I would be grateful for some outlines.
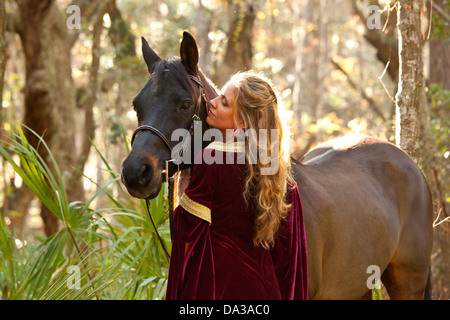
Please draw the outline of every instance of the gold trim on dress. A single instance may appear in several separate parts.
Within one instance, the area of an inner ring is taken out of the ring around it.
[[[180,199],[180,204],[183,208],[184,209],[193,215],[208,222],[210,225],[211,223],[211,210],[207,207],[199,203],[194,201],[188,197],[184,192]]]
[[[174,181],[173,198],[173,208],[175,208],[179,205],[178,192],[178,176]]]
[[[243,141],[234,142],[230,143],[226,143],[219,141],[213,141],[205,148],[208,149],[212,149],[224,152],[235,152],[233,153],[241,152],[245,152],[245,142]]]

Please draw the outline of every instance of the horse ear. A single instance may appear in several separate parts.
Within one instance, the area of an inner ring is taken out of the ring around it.
[[[188,32],[184,31],[182,40],[180,48],[180,56],[183,64],[189,73],[196,73],[199,59],[199,53],[197,44],[193,36]]]
[[[153,49],[151,49],[148,43],[143,36],[142,38],[141,36],[142,42],[142,50],[144,59],[148,68],[149,73],[152,73],[154,69],[155,65],[161,58],[157,55]]]

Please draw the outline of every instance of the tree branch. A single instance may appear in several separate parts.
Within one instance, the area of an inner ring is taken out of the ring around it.
[[[96,14],[98,5],[103,1],[100,0],[74,0],[71,4],[76,5],[80,8],[80,10],[82,17],[82,21],[91,21],[93,16]],[[70,48],[74,45],[78,38],[82,30],[74,29],[75,30],[71,30],[70,34],[68,34],[67,38],[68,44]]]
[[[380,117],[383,121],[386,121],[386,118],[373,99],[366,94],[364,90],[358,90],[357,86],[351,78],[349,74],[335,61],[331,58],[331,62],[334,67],[345,75],[347,79],[350,86],[357,91],[361,92],[361,97],[366,101],[368,102],[369,107],[373,110],[376,115]]]
[[[125,57],[132,56],[136,56],[135,40],[135,36],[130,29],[127,23],[123,18],[121,13],[117,6],[115,1],[110,1],[106,11],[110,17],[111,21],[111,26],[108,33],[110,39],[112,44],[115,49],[116,59],[120,61],[120,59]]]
[[[394,82],[398,82],[399,72],[398,45],[397,39],[388,36],[380,30],[376,29],[371,29],[365,28],[364,38],[377,50],[377,57],[385,66],[389,61],[389,66],[387,71],[391,78]],[[359,16],[360,20],[364,23],[367,19],[366,15],[359,9],[356,0],[351,0],[351,3],[354,13]],[[393,35],[396,24],[396,18],[395,14],[391,14],[389,18],[387,31],[388,35]]]
[[[98,74],[99,70],[101,53],[100,40],[101,34],[103,30],[103,17],[106,12],[108,7],[114,0],[109,0],[107,1],[97,2],[97,8],[93,17],[94,17],[92,37],[92,57],[86,99],[80,104],[85,113],[85,122],[84,131],[86,135],[83,139],[81,150],[76,163],[76,167],[81,170],[85,163],[89,153],[91,145],[91,141],[93,141],[95,133],[95,125],[93,113],[93,107],[96,100],[96,95],[98,91]]]
[[[444,9],[440,7],[440,5],[433,2],[433,7],[437,12],[440,15],[447,20],[450,21],[450,16]]]

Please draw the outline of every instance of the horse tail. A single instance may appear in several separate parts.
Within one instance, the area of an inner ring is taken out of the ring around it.
[[[426,284],[424,296],[424,300],[432,300],[432,295],[431,278],[431,265],[430,263],[428,271],[428,275]]]

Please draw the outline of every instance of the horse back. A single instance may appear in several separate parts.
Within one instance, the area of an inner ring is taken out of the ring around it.
[[[396,256],[414,260],[418,264],[428,266],[432,239],[432,214],[431,199],[427,184],[420,170],[413,160],[398,148],[391,144],[377,139],[366,137],[343,137],[328,141],[318,146],[306,155],[301,162],[293,161],[292,165],[294,178],[299,188],[303,208],[308,247],[308,257],[309,287],[311,298],[340,299],[353,299],[364,295],[367,291],[367,268],[375,264],[383,272]],[[417,248],[423,249],[424,254],[416,257]]]

